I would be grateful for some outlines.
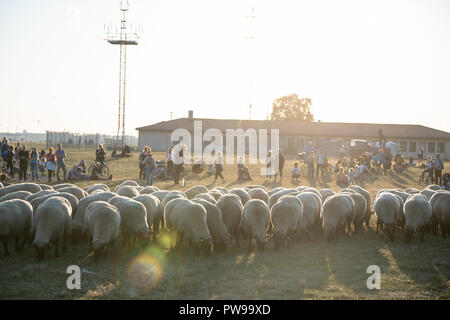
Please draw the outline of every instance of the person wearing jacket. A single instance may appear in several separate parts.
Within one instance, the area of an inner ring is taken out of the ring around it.
[[[151,152],[151,148],[149,147],[148,146],[147,153],[144,159],[141,163],[144,168],[145,175],[147,179],[146,185],[148,186],[152,186],[154,181],[155,171],[156,165],[156,161]]]
[[[19,167],[19,180],[22,180],[22,176],[25,182],[27,179],[27,173],[30,155],[28,150],[26,150],[26,145],[23,145],[19,152],[18,151]]]
[[[13,161],[15,157],[14,148],[13,144],[8,147],[8,150],[3,153],[2,154],[3,159],[5,160],[8,173],[11,175],[11,180],[13,180],[14,176],[14,170]]]
[[[30,157],[30,168],[32,179],[32,181],[39,181],[38,167],[38,163],[39,159],[38,158],[38,154],[35,147],[33,147],[32,150]]]
[[[442,160],[440,158],[440,154],[438,153],[436,153],[435,160],[435,172],[434,172],[437,186],[438,185],[441,185],[442,179],[442,171],[444,168],[444,164]]]
[[[46,166],[46,167],[48,171],[48,176],[49,180],[47,181],[51,182],[51,178],[56,169],[56,157],[54,153],[54,150],[51,146],[48,150],[48,152],[45,158],[47,159]]]

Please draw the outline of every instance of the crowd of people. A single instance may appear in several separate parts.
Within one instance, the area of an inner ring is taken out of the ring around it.
[[[49,183],[55,175],[57,181],[76,180],[105,180],[112,179],[112,174],[108,177],[103,176],[101,168],[104,163],[106,154],[104,150],[103,145],[99,145],[96,151],[96,164],[88,174],[85,161],[81,159],[80,163],[73,165],[72,169],[68,170],[66,164],[67,155],[61,144],[58,144],[56,150],[52,147],[48,147],[47,151],[43,149],[38,152],[36,147],[32,147],[29,151],[26,145],[18,142],[16,144],[10,143],[7,137],[3,137],[1,144],[1,156],[4,164],[1,177],[3,185],[8,184],[13,181],[16,175],[18,182],[27,181],[30,176],[32,182],[40,182],[46,175]],[[62,170],[62,177],[60,174]]]

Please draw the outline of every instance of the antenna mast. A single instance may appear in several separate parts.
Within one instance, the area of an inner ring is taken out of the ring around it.
[[[249,42],[250,48],[248,52],[249,54],[249,64],[253,63],[252,62],[252,56],[253,52],[252,48],[253,42],[255,38],[255,35],[252,29],[252,25],[254,24],[254,20],[256,17],[254,13],[254,8],[252,5],[250,15],[245,16],[249,23],[249,30],[248,34],[243,38],[250,41]],[[253,69],[251,65],[249,65],[249,120],[251,120],[252,116],[252,100],[253,74]]]
[[[121,147],[123,147],[125,143],[125,113],[126,91],[126,73],[127,51],[127,45],[138,45],[139,35],[143,29],[139,26],[135,28],[127,23],[127,13],[129,9],[129,0],[120,0],[120,9],[122,12],[120,27],[115,26],[114,29],[111,24],[105,27],[105,40],[114,45],[119,45],[120,49],[120,58],[119,81],[118,113],[118,123],[115,148],[117,148],[119,140],[120,130],[122,135],[121,140]]]

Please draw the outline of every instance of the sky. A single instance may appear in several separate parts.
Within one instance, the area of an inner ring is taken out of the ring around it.
[[[138,46],[127,47],[126,133],[136,135],[135,128],[170,119],[187,116],[189,110],[194,110],[194,117],[249,119],[249,102],[253,104],[252,119],[266,119],[275,98],[293,93],[312,98],[312,112],[316,120],[327,122],[361,122],[419,124],[450,132],[450,1],[444,0],[354,0],[317,0],[313,1],[289,0],[130,0],[128,21],[143,28]],[[119,59],[119,48],[104,41],[104,25],[120,23],[119,0],[1,0],[0,5],[0,111],[2,117],[0,131],[44,132],[48,130],[66,130],[74,132],[115,134],[117,127]],[[255,19],[248,19],[250,7],[254,8]],[[247,38],[249,34],[256,36],[252,41]]]

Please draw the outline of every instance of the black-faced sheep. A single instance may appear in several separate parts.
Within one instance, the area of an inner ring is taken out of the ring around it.
[[[249,239],[249,251],[251,251],[253,247],[253,243],[256,242],[259,251],[264,251],[265,243],[267,239],[266,231],[268,228],[270,220],[270,215],[269,208],[265,202],[261,200],[257,199],[253,199],[248,201],[244,206],[240,228],[242,233],[244,237]]]

